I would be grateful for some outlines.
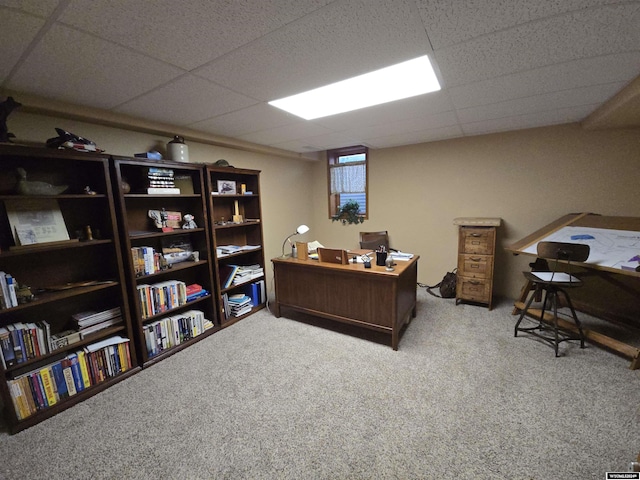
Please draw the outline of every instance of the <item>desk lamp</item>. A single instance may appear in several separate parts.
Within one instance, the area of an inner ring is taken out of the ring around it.
[[[301,225],[297,227],[296,231],[287,237],[284,241],[282,247],[282,254],[283,258],[285,256],[284,249],[287,241],[290,241],[290,238],[296,235],[303,234],[309,231],[309,227],[305,225]]]

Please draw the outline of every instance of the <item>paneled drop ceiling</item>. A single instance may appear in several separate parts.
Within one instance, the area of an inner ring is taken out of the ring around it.
[[[4,92],[76,105],[100,115],[120,115],[304,154],[355,144],[381,148],[518,129],[583,121],[590,126],[640,127],[640,84],[640,0],[179,0],[0,0],[0,87]],[[426,54],[430,54],[443,88],[438,92],[308,122],[269,106],[267,102]]]

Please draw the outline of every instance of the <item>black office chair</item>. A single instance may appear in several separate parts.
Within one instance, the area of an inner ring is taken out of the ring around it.
[[[360,244],[360,248],[363,249],[377,250],[382,244],[387,251],[398,251],[389,248],[389,236],[387,231],[379,231],[377,232],[360,232],[359,236]]]
[[[575,340],[580,340],[580,348],[584,348],[585,337],[579,320],[566,289],[581,287],[582,281],[571,274],[571,262],[585,262],[589,256],[590,250],[589,245],[560,242],[539,242],[537,248],[538,261],[533,265],[534,271],[524,272],[524,276],[534,287],[526,304],[515,326],[514,334],[517,338],[518,332],[527,332],[550,343],[554,348],[556,357],[558,357],[559,344],[564,341]],[[577,328],[578,336],[558,329],[558,312],[560,296],[561,293],[571,312],[571,316]],[[527,314],[535,298],[542,299],[542,293],[544,297],[540,316],[531,315],[538,320],[538,325],[531,327],[521,327],[521,322]],[[547,310],[553,314],[549,325],[543,323],[544,315]],[[568,266],[567,272],[557,270],[559,261],[566,262]],[[547,260],[554,260],[553,269],[549,271]],[[539,270],[541,260],[546,269],[543,271]],[[553,334],[549,337],[549,332]]]

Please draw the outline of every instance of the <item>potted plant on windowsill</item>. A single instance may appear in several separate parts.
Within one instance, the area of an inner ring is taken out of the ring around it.
[[[359,204],[353,200],[348,200],[342,207],[338,209],[337,213],[332,217],[332,221],[341,221],[343,225],[350,224],[364,223],[365,217],[359,213],[360,209]]]

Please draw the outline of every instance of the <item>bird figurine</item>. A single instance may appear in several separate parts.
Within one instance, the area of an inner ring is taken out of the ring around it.
[[[62,193],[68,189],[68,185],[53,185],[49,183],[41,181],[28,181],[26,170],[20,167],[21,168],[17,168],[17,176],[18,180],[15,189],[17,194],[26,195],[57,195]]]

